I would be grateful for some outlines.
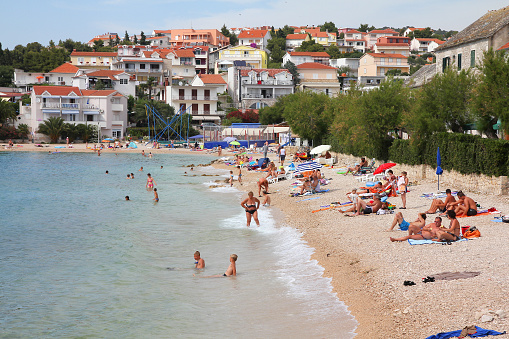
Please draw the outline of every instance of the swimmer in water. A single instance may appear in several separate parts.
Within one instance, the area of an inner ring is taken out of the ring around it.
[[[137,171],[143,171],[143,167],[142,167]]]
[[[131,173],[131,179],[134,179],[134,175],[135,174]]]
[[[127,178],[125,179],[131,179],[130,174],[127,174]]]
[[[255,218],[254,219],[258,227],[260,226],[258,218],[258,214],[257,211],[260,205],[260,201],[256,198],[255,199],[254,195],[252,191],[248,193],[248,198],[247,198],[241,202],[241,206],[245,209],[247,221],[247,227],[249,227],[251,222],[251,218]]]
[[[146,188],[150,190],[154,188],[154,185],[157,185],[154,179],[152,178],[150,173],[148,173],[147,176],[148,178],[147,179]]]
[[[129,196],[125,196],[125,200],[128,201],[130,200]]]
[[[195,264],[195,268],[199,269],[203,269],[205,266],[205,264],[204,259],[201,258],[199,250],[194,253]]]
[[[157,192],[157,188],[154,188],[154,199],[152,199],[156,202],[160,201],[159,200],[158,194]]]
[[[203,278],[207,278],[224,277],[236,276],[236,263],[238,256],[235,254],[231,254],[230,257],[230,264],[225,273],[221,275],[215,275],[203,277]]]
[[[105,174],[109,174],[109,172],[110,171],[106,170]]]

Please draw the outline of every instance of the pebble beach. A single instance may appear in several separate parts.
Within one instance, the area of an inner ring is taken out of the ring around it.
[[[459,219],[461,226],[475,226],[481,231],[481,238],[449,244],[411,245],[407,242],[390,242],[389,237],[400,237],[408,233],[396,229],[390,232],[386,232],[394,218],[394,214],[347,217],[334,208],[315,213],[311,212],[338,201],[346,202],[346,193],[353,188],[363,186],[353,176],[338,174],[337,168],[352,164],[338,163],[334,168],[324,167],[322,171],[325,178],[331,179],[329,185],[321,187],[329,192],[303,197],[290,197],[290,185],[296,180],[283,180],[270,185],[271,207],[280,217],[280,222],[298,229],[315,252],[313,256],[325,269],[324,275],[333,279],[331,283],[339,299],[344,302],[359,324],[356,332],[358,338],[425,338],[433,334],[461,329],[469,325],[473,325],[502,332],[508,329],[509,301],[509,268],[506,264],[509,258],[509,224],[491,221],[500,214],[479,216]],[[424,193],[436,192],[437,184],[435,179],[416,180],[410,177],[415,184],[409,187],[406,210],[400,210],[408,221],[416,220],[417,213],[427,211],[432,201],[420,196]],[[469,192],[465,190],[465,194],[473,199],[484,208],[494,207],[503,214],[509,213],[509,197]],[[82,144],[78,144],[71,148],[54,149],[54,144],[36,148],[32,143],[10,149],[0,147],[2,151],[79,152],[93,152]],[[422,283],[423,278],[445,272],[480,272],[477,276],[470,278]],[[234,186],[240,190],[257,192],[256,180],[266,174],[260,172],[243,170],[243,186],[235,180]],[[103,150],[120,154],[128,152],[177,153],[206,153],[191,151],[187,149],[152,149],[140,147],[133,150]],[[454,178],[445,176],[441,180],[441,189],[462,190],[454,185]],[[388,200],[398,207],[402,204],[400,197],[393,197]],[[227,170],[234,168],[218,163],[214,167]],[[405,280],[416,282],[414,286],[403,286]],[[432,222],[435,215],[428,215],[427,223]],[[393,169],[397,175],[401,170],[396,165]],[[509,338],[507,333],[496,338]],[[275,153],[268,156],[275,161]],[[222,156],[233,156],[224,151]],[[443,223],[448,227],[448,221],[444,218]]]

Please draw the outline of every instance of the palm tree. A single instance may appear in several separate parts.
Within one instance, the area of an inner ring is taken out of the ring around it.
[[[29,128],[27,124],[20,124],[17,129],[19,136],[21,136],[23,143],[24,141],[24,139],[27,138],[27,137],[30,132],[29,133]]]
[[[50,118],[39,125],[38,133],[41,133],[50,137],[52,143],[57,143],[59,138],[64,130],[64,119],[63,119],[59,117],[50,117]]]
[[[81,124],[77,126],[78,132],[81,138],[84,142],[88,142],[92,139],[98,138],[97,137],[97,126],[93,125],[89,125]]]

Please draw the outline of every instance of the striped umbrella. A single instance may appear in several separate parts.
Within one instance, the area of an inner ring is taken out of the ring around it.
[[[322,168],[323,166],[319,163],[311,161],[312,162],[308,162],[297,165],[297,167],[296,172],[300,172],[318,169]]]

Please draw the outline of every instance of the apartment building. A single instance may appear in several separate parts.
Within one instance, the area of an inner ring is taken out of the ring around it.
[[[74,50],[73,51],[70,56],[71,60],[71,64],[81,69],[110,69],[118,54],[114,52],[81,52]]]

